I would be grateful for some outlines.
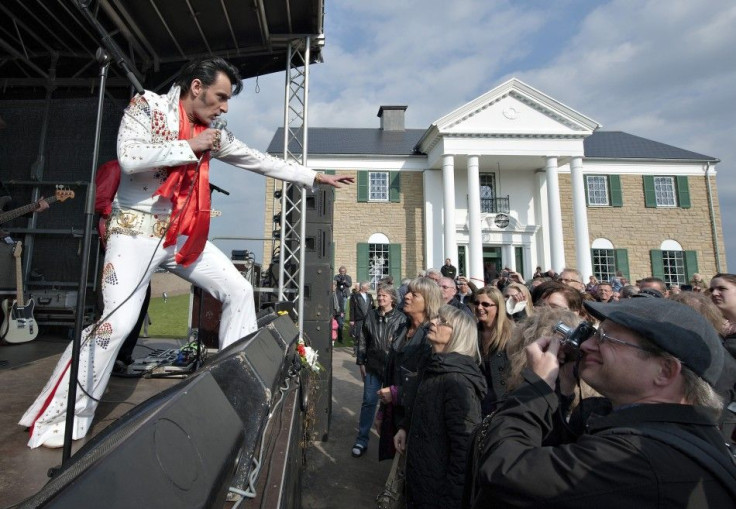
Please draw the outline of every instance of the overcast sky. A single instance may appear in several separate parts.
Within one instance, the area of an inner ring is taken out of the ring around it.
[[[444,0],[326,0],[324,63],[310,66],[309,127],[379,127],[378,108],[382,105],[407,104],[406,127],[427,128],[434,121],[514,76],[603,125],[602,130],[619,130],[721,159],[717,180],[729,266],[736,269],[736,236],[731,235],[736,221],[736,129],[736,1],[651,0],[540,0],[536,1],[464,0],[455,3]],[[227,128],[250,146],[264,151],[283,119],[284,73],[244,81],[244,91],[231,102]],[[210,236],[263,236],[264,179],[218,163],[211,174],[212,182],[232,192],[228,197],[215,193],[215,207],[223,210],[225,216],[213,220]],[[261,244],[216,242],[225,250],[244,248],[254,250],[261,261]],[[708,239],[709,229],[705,224],[701,232],[688,232]]]

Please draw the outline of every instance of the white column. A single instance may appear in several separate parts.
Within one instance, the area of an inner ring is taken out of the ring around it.
[[[588,228],[587,207],[585,193],[585,185],[583,175],[583,165],[581,157],[574,157],[571,162],[571,169],[572,191],[576,254],[576,267],[583,276],[583,282],[587,281],[588,277],[593,274],[590,250],[589,232]]]
[[[564,249],[564,244],[562,224],[560,198],[559,193],[558,164],[556,157],[547,157],[545,170],[546,174],[547,188],[547,193],[549,212],[550,236],[551,257],[552,269],[558,272],[565,266]]]
[[[513,244],[509,243],[502,246],[502,261],[503,267],[507,267],[513,271],[516,271],[516,267],[515,250]]]
[[[547,181],[545,173],[542,170],[535,172],[538,189],[535,196],[538,202],[534,209],[537,216],[537,222],[541,227],[535,235],[536,249],[538,258],[535,263],[535,267],[537,265],[542,266],[543,271],[547,271],[551,266],[550,232],[549,211],[547,196]]]
[[[482,284],[484,278],[482,228],[480,220],[481,209],[480,204],[479,181],[479,157],[475,155],[468,157],[467,177],[468,181],[468,200],[469,248],[467,269],[468,273],[467,276],[473,280],[477,284]]]
[[[456,230],[455,219],[455,193],[454,170],[454,155],[443,155],[442,175],[443,185],[444,226],[444,255],[442,261],[443,264],[445,258],[450,258],[455,266],[458,262],[457,255]]]
[[[523,273],[526,279],[527,280],[531,280],[536,264],[536,260],[533,261],[532,256],[532,250],[530,245],[524,244],[523,248],[524,258],[524,262]]]

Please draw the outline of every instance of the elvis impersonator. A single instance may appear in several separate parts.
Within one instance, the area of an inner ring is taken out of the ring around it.
[[[73,434],[74,440],[84,437],[90,428],[96,408],[109,380],[117,352],[136,321],[150,280],[156,268],[163,267],[207,291],[222,303],[222,315],[219,333],[220,348],[224,348],[257,329],[252,288],[223,253],[207,240],[210,216],[209,159],[213,157],[243,169],[304,186],[323,184],[336,187],[354,182],[352,177],[328,175],[257,152],[238,140],[227,130],[208,127],[219,116],[227,112],[229,99],[241,91],[242,83],[237,69],[221,58],[207,58],[194,61],[185,66],[168,94],[162,97],[149,91],[134,97],[124,112],[118,134],[117,149],[121,178],[108,223],[106,249],[101,286],[105,303],[102,318],[83,332]],[[70,343],[41,393],[20,420],[19,424],[30,428],[29,447],[61,447],[63,443],[72,347]]]

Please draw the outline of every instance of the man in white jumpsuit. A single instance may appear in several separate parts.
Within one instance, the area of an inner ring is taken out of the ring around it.
[[[238,167],[307,187],[321,184],[337,186],[354,182],[352,177],[328,175],[263,154],[248,147],[226,130],[207,127],[219,116],[227,112],[229,99],[243,88],[237,69],[221,58],[208,58],[195,61],[186,66],[167,95],[161,96],[148,91],[133,98],[124,113],[119,130],[117,147],[121,178],[107,227],[107,242],[101,287],[104,299],[104,310],[100,321],[84,330],[82,337],[73,439],[85,437],[92,422],[96,408],[109,380],[117,352],[136,321],[152,274],[157,267],[164,267],[207,291],[223,303],[219,337],[221,349],[254,331],[257,327],[252,288],[223,253],[207,240],[210,214],[209,178],[209,158],[213,157]],[[71,343],[41,393],[18,423],[30,428],[29,447],[62,447],[64,436],[71,356]]]

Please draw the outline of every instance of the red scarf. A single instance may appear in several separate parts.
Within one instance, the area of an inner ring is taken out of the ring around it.
[[[203,155],[201,164],[197,173],[197,163],[172,167],[168,169],[168,176],[166,180],[156,191],[153,196],[159,195],[170,199],[172,203],[171,223],[165,237],[164,247],[175,245],[178,234],[187,235],[188,239],[176,255],[176,262],[181,265],[187,266],[194,262],[203,251],[209,231],[211,200],[209,186],[209,167],[210,153]],[[200,124],[191,125],[180,101],[179,104],[179,140],[187,140],[197,136],[208,127]],[[191,198],[188,197],[191,189]]]

